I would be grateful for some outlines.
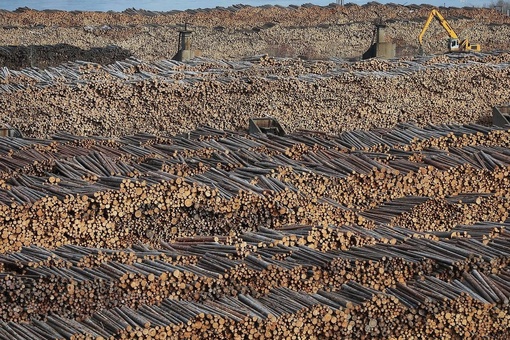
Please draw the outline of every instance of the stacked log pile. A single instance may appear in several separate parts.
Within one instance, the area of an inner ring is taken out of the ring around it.
[[[488,122],[492,106],[501,104],[502,99],[509,96],[507,82],[509,54],[479,55],[454,55],[447,57],[446,64],[440,64],[444,59],[425,57],[412,60],[379,61],[374,60],[352,63],[340,61],[301,61],[260,57],[250,61],[230,62],[201,59],[185,64],[169,60],[147,63],[133,58],[107,66],[86,62],[69,63],[47,70],[30,68],[17,71],[3,68],[0,73],[0,100],[4,121],[19,128],[26,136],[46,137],[61,130],[80,135],[119,136],[144,132],[159,135],[185,133],[203,124],[219,129],[246,130],[250,116],[272,115],[290,132],[304,129],[335,133],[357,129],[390,128],[403,121],[415,121],[421,124]]]
[[[248,56],[264,53],[280,57],[294,57],[327,59],[331,57],[358,58],[370,47],[373,31],[373,23],[383,19],[388,23],[387,37],[396,43],[399,56],[416,55],[418,50],[417,37],[432,7],[427,5],[417,6],[384,5],[373,3],[361,6],[292,6],[285,8],[278,6],[253,7],[238,5],[225,8],[162,13],[131,10],[120,13],[41,11],[22,9],[15,12],[0,11],[0,23],[3,32],[0,41],[0,64],[18,68],[27,65],[45,67],[55,65],[64,57],[73,62],[78,57],[97,62],[108,59],[103,56],[108,53],[123,54],[111,50],[111,46],[145,60],[158,60],[172,57],[177,52],[178,32],[185,22],[193,24],[195,32],[194,46],[202,51],[203,55],[211,58],[235,60]],[[481,44],[484,51],[507,50],[509,18],[492,8],[446,8],[441,10],[459,35]],[[425,51],[431,54],[445,52],[447,35],[440,25],[432,24],[425,37]]]
[[[285,136],[255,135],[204,127],[180,136],[141,134],[121,137],[79,136],[61,132],[48,139],[5,138],[0,141],[1,173],[0,337],[5,338],[191,338],[195,336],[225,338],[252,336],[282,338],[291,335],[321,338],[339,335],[346,337],[472,336],[473,332],[491,337],[508,335],[510,238],[508,233],[510,130],[473,124],[421,127],[407,123],[391,129],[345,132],[338,135],[303,131]]]
[[[385,13],[391,29],[417,30],[431,7],[369,4],[365,6],[248,7],[163,13],[131,10],[120,13],[37,12],[25,9],[0,13],[4,31],[0,45],[54,44],[57,34],[81,42],[80,49],[112,44],[135,56],[106,65],[90,61],[76,61],[45,68],[0,68],[0,120],[21,129],[26,138],[4,137],[0,139],[0,339],[38,339],[349,338],[509,338],[510,321],[510,233],[510,129],[487,124],[491,107],[508,94],[510,54],[498,52],[355,62],[338,59],[309,61],[262,54],[325,54],[324,46],[341,36],[354,46],[345,56],[361,47],[373,25],[365,20]],[[185,21],[195,24],[196,32],[207,38],[199,42],[223,55],[232,49],[236,52],[220,62],[207,49],[204,57],[185,63],[167,60],[176,44],[174,34]],[[508,19],[489,9],[448,9],[447,17],[474,41],[481,43],[493,28],[480,22],[486,20],[506,26]],[[288,133],[283,136],[246,134],[248,117],[269,115],[278,119]],[[287,44],[301,39],[318,42],[316,46]],[[158,44],[148,44],[146,36],[159,37]],[[8,53],[17,47],[0,47],[0,54]]]
[[[192,22],[202,26],[213,27],[220,25],[239,28],[251,27],[278,20],[280,24],[287,26],[297,25],[310,26],[317,24],[331,24],[339,22],[348,22],[371,21],[385,16],[388,20],[411,20],[423,17],[427,17],[432,7],[428,5],[413,5],[405,6],[396,4],[384,5],[373,2],[361,6],[351,3],[345,6],[330,5],[326,6],[320,6],[309,4],[301,6],[292,5],[287,7],[266,5],[255,7],[240,4],[227,7],[205,8],[182,11],[161,12],[130,8],[122,12],[89,12],[75,11],[71,12],[59,11],[39,11],[26,8],[19,8],[15,11],[1,11],[0,24],[10,27],[17,27],[32,26],[35,21],[41,26],[52,26],[67,27],[91,25],[96,26],[107,24],[114,26],[159,24],[164,25],[181,24],[185,22]],[[447,9],[450,16],[468,19],[478,18],[504,24],[508,19],[496,10],[487,8],[457,8],[453,7]]]
[[[405,125],[390,131],[359,133],[347,132],[336,137],[303,133],[283,137],[273,136],[253,136],[204,128],[184,137],[159,137],[145,134],[118,139],[94,137],[77,137],[61,134],[47,140],[4,139],[3,169],[0,193],[4,238],[9,241],[2,244],[2,251],[18,250],[21,246],[35,245],[53,247],[70,242],[85,246],[127,247],[137,241],[152,242],[197,234],[221,234],[264,226],[273,228],[288,224],[339,225],[355,223],[373,229],[379,224],[400,225],[419,231],[433,230],[442,231],[479,221],[503,222],[508,216],[508,166],[510,158],[505,148],[508,144],[510,132],[476,125],[421,130],[415,126]],[[467,140],[474,134],[479,145],[450,148],[456,153],[433,149],[420,151],[421,145],[428,143],[447,145],[456,134]],[[441,219],[436,218],[443,210],[448,213]],[[154,221],[160,221],[156,227],[146,228]],[[415,145],[405,145],[405,137]]]
[[[280,288],[260,298],[242,294],[234,298],[224,298],[214,302],[201,303],[171,300],[165,300],[158,306],[145,305],[136,310],[125,307],[104,310],[83,321],[77,321],[59,316],[49,316],[45,322],[36,321],[29,324],[3,323],[0,329],[4,337],[67,338],[85,339],[91,337],[106,339],[111,338],[145,339],[209,337],[214,338],[232,338],[250,335],[259,338],[283,338],[291,335],[303,335],[312,338],[328,338],[340,336],[344,338],[358,338],[366,336],[414,337],[418,336],[445,337],[504,337],[508,332],[509,318],[507,309],[508,291],[508,272],[489,276],[473,271],[465,273],[465,278],[451,283],[429,276],[423,280],[411,282],[407,285],[401,284],[384,292],[378,291],[353,282],[342,285],[340,289],[331,292],[321,291],[311,294]],[[481,296],[495,296],[491,304]]]

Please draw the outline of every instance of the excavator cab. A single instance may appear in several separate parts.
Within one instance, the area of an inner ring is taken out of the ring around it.
[[[450,38],[448,39],[449,47],[449,51],[456,52],[454,51],[459,51],[460,49],[459,43],[459,39]]]

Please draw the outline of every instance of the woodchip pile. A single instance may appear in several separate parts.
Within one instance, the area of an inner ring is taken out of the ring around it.
[[[217,338],[360,337],[507,337],[509,326],[509,208],[510,130],[473,124],[420,127],[406,122],[391,129],[345,132],[338,135],[304,131],[283,136],[255,135],[203,127],[179,136],[133,135],[122,137],[79,136],[61,132],[47,139],[5,138],[0,141],[2,163],[0,198],[1,207],[0,290],[0,338],[44,338],[51,339],[126,338],[149,339],[207,337]]]

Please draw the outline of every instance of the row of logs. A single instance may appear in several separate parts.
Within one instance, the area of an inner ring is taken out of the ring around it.
[[[120,136],[143,131],[160,135],[166,133],[185,133],[205,123],[218,129],[246,130],[249,118],[260,115],[261,110],[274,117],[290,132],[304,129],[335,133],[349,130],[393,127],[403,121],[417,121],[421,124],[464,123],[477,121],[489,123],[491,106],[501,104],[495,99],[510,95],[505,84],[509,61],[502,57],[500,62],[480,57],[465,63],[453,62],[444,67],[427,64],[428,58],[412,62],[400,61],[366,61],[357,66],[341,61],[319,61],[301,62],[277,61],[271,64],[245,62],[227,63],[204,59],[188,64],[166,61],[146,63],[133,58],[90,71],[87,63],[59,66],[49,70],[31,68],[18,71],[4,70],[0,73],[1,105],[9,115],[9,124],[18,127],[24,135],[44,138],[61,129],[79,135],[95,135]],[[470,107],[466,108],[463,100],[444,100],[455,97],[460,93],[469,93]],[[378,70],[373,64],[390,65],[388,70]],[[454,81],[459,78],[468,80],[462,82]]]
[[[340,336],[344,338],[383,337],[412,337],[416,336],[466,338],[507,336],[510,319],[508,307],[509,288],[507,271],[498,275],[486,275],[474,270],[466,273],[462,280],[448,282],[429,276],[382,292],[350,281],[333,291],[318,291],[312,294],[281,288],[274,289],[266,295],[258,298],[245,294],[200,303],[171,300],[163,300],[159,306],[145,305],[135,310],[127,307],[112,308],[96,313],[88,319],[78,321],[55,315],[49,316],[46,321],[34,321],[28,324],[12,323],[0,323],[0,334],[3,338],[84,339],[88,338],[105,339],[122,338],[141,339],[190,338],[196,337],[221,338],[250,337],[257,339],[303,336],[316,339]]]
[[[408,39],[419,35],[431,7],[405,6],[385,6],[378,4],[371,4],[360,7],[352,4],[348,7],[331,5],[326,7],[310,6],[284,8],[276,6],[267,6],[256,8],[235,5],[228,8],[217,8],[165,13],[130,9],[122,13],[69,13],[61,11],[38,12],[25,9],[14,13],[1,12],[0,25],[4,28],[0,43],[0,64],[20,67],[35,66],[49,67],[63,61],[86,60],[98,63],[109,63],[130,55],[151,60],[165,58],[176,54],[178,42],[178,32],[185,22],[193,24],[195,35],[194,44],[205,56],[221,59],[236,59],[268,52],[271,56],[317,59],[326,59],[331,57],[358,58],[368,49],[373,28],[372,22],[378,18],[376,13],[388,20],[387,38],[396,43],[399,55],[408,56],[417,54],[417,39]],[[484,51],[503,50],[508,32],[508,18],[494,9],[452,9],[443,13],[460,34],[467,36],[482,45]],[[443,39],[448,37],[440,25],[431,25],[425,37],[425,50],[430,53],[446,52],[447,46]]]
[[[416,134],[416,128],[387,131],[383,138],[377,135],[345,134],[338,138],[301,133],[283,138],[278,136],[257,139],[239,134],[222,135],[218,131],[204,129],[191,137],[159,138],[148,135],[133,136],[117,140],[86,139],[60,135],[58,141],[46,140],[36,143],[14,138],[4,143],[7,153],[0,157],[13,165],[3,173],[4,180],[0,188],[1,252],[13,251],[32,244],[51,248],[70,243],[78,245],[123,248],[139,241],[156,244],[160,240],[172,240],[181,236],[226,234],[243,230],[253,230],[259,226],[280,227],[288,224],[329,225],[359,224],[369,228],[382,223],[405,226],[419,231],[447,231],[459,224],[463,225],[483,221],[503,222],[507,217],[510,154],[496,143],[496,138],[507,136],[500,130],[475,126],[443,128],[445,136],[459,130],[464,136],[478,135],[474,146],[448,148],[449,152],[438,149],[422,150],[419,158],[412,158],[418,151],[411,153],[392,147],[383,152],[348,150],[349,145],[378,141],[405,134],[410,142],[426,136],[426,129]],[[435,199],[424,203],[415,197],[431,197]],[[465,194],[471,194],[473,201],[466,201]],[[509,140],[501,138],[501,145],[506,146]],[[465,203],[446,202],[458,198]],[[416,216],[430,216],[420,221]]]
[[[101,250],[76,248],[87,254],[97,252],[96,261],[81,260],[75,265],[53,254],[61,254],[61,249],[52,253],[40,248],[30,248],[19,254],[11,254],[0,259],[4,266],[4,272],[0,274],[1,307],[0,314],[2,320],[20,321],[35,318],[44,318],[51,313],[74,318],[83,318],[102,308],[112,308],[120,305],[135,308],[142,304],[160,304],[165,298],[204,301],[241,293],[259,296],[274,288],[283,287],[310,292],[315,292],[322,289],[328,291],[349,281],[354,281],[378,290],[395,287],[416,277],[430,275],[447,280],[464,279],[465,273],[474,269],[486,275],[497,274],[505,270],[510,262],[508,250],[510,239],[504,231],[486,243],[470,238],[456,238],[449,240],[437,240],[415,237],[393,242],[382,240],[376,244],[352,248],[344,251],[338,250],[321,251],[289,241],[275,245],[274,241],[258,246],[251,245],[252,251],[243,250],[240,257],[234,256],[243,249],[250,248],[247,244],[235,246],[216,243],[166,244],[167,250],[144,251],[127,258],[129,252],[112,252],[111,256],[106,257],[99,254]],[[39,262],[27,262],[27,253],[38,257]]]
[[[405,6],[393,4],[388,6],[373,2],[360,6],[351,3],[347,6],[320,6],[308,4],[301,6],[292,5],[287,7],[266,5],[255,7],[239,4],[226,7],[206,8],[183,11],[171,11],[167,12],[130,8],[118,13],[111,12],[53,11],[41,11],[31,10],[25,7],[12,12],[2,11],[0,24],[6,25],[10,28],[29,25],[35,21],[41,26],[58,26],[62,27],[77,26],[101,26],[107,24],[113,26],[155,24],[166,25],[187,22],[205,26],[247,27],[267,25],[269,22],[277,20],[283,25],[294,26],[298,25],[307,26],[336,23],[340,20],[351,21],[365,21],[378,18],[374,13],[389,19],[407,20],[428,17],[430,6],[411,5]],[[454,17],[475,18],[487,20],[505,22],[505,17],[495,10],[486,8],[466,8],[448,8],[448,13]]]

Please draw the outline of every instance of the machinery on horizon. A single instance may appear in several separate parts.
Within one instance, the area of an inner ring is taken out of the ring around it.
[[[248,131],[250,135],[264,134],[268,134],[268,133],[280,136],[285,136],[286,132],[285,131],[278,121],[278,120],[272,117],[263,117],[259,118],[249,118],[249,127]]]
[[[7,124],[0,124],[0,137],[12,137],[21,138],[23,137],[19,129],[18,129]]]
[[[183,30],[179,31],[178,47],[178,51],[172,59],[179,61],[186,61],[192,59],[201,55],[201,51],[192,49],[192,41],[193,31],[188,28],[188,23],[185,23]]]
[[[448,48],[449,52],[459,52],[480,51],[480,44],[472,44],[466,39],[460,39],[454,30],[443,16],[439,13],[437,9],[433,9],[430,13],[428,18],[418,38],[419,43],[420,47],[420,54],[424,53],[423,52],[423,37],[426,31],[430,25],[431,21],[435,18],[447,32],[449,36],[448,43]]]
[[[375,57],[385,59],[390,59],[396,57],[396,44],[389,41],[386,35],[386,26],[381,20],[373,25],[375,25],[373,36],[370,48],[362,54],[362,59],[369,59]]]
[[[501,127],[509,126],[510,124],[510,103],[506,103],[501,105],[495,106],[493,108],[493,112],[492,121],[493,125]]]

